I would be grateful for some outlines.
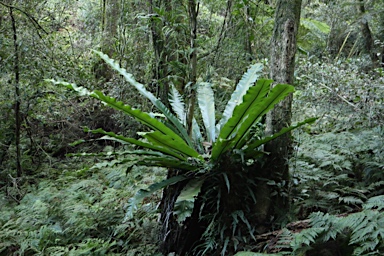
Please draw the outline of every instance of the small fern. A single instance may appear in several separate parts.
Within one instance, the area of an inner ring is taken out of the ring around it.
[[[384,215],[382,211],[384,208],[384,196],[377,196],[369,199],[363,206],[363,210],[360,212],[349,214],[346,216],[339,216],[318,212],[314,213],[310,215],[311,221],[311,228],[306,229],[297,234],[293,235],[290,245],[295,256],[306,251],[310,250],[312,245],[319,244],[324,244],[330,241],[335,241],[341,236],[347,239],[347,249],[351,251],[353,255],[376,255],[384,253]]]

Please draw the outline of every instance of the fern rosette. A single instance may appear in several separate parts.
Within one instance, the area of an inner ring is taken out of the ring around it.
[[[170,92],[170,103],[172,111],[168,108],[131,75],[116,62],[101,52],[94,51],[109,65],[123,76],[128,83],[137,89],[139,93],[149,100],[165,118],[159,119],[150,114],[134,108],[104,94],[100,91],[89,91],[85,88],[64,82],[49,80],[54,83],[66,86],[82,95],[95,98],[107,105],[134,118],[151,130],[150,132],[140,133],[141,140],[129,138],[99,129],[89,131],[105,135],[101,139],[118,141],[124,144],[132,144],[147,150],[132,150],[127,153],[138,156],[137,158],[131,158],[132,165],[157,166],[178,170],[179,175],[152,185],[146,190],[139,190],[130,201],[126,218],[132,217],[133,211],[145,197],[156,191],[179,182],[186,182],[187,186],[181,192],[175,205],[176,210],[180,205],[189,205],[188,210],[178,214],[180,222],[184,220],[192,213],[193,204],[205,180],[213,170],[219,168],[232,155],[240,155],[244,164],[249,160],[254,160],[263,154],[262,145],[302,125],[314,122],[316,118],[311,118],[292,126],[283,129],[279,132],[271,136],[255,140],[254,126],[260,122],[262,117],[284,98],[294,91],[293,85],[279,84],[270,89],[273,80],[259,79],[263,66],[259,64],[255,64],[250,67],[239,82],[225,108],[220,120],[216,124],[215,101],[211,83],[200,82],[196,85],[197,95],[197,102],[199,106],[204,129],[199,126],[197,117],[193,119],[191,136],[188,135],[186,124],[186,110],[182,95],[172,85]],[[229,191],[230,183],[227,177],[225,182]]]

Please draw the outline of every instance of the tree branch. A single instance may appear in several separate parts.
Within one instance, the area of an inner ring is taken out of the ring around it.
[[[9,8],[14,9],[19,11],[28,17],[28,18],[32,23],[35,27],[36,28],[42,30],[45,34],[49,34],[38,22],[34,17],[25,11],[15,6],[7,4],[1,1],[0,0],[0,5],[2,5]],[[40,34],[39,37],[41,38]]]

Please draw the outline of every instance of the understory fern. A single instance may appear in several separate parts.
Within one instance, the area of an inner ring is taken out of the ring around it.
[[[310,215],[311,227],[303,230],[300,233],[294,234],[287,230],[283,234],[279,242],[280,248],[289,248],[294,251],[289,252],[289,255],[304,255],[304,253],[311,255],[310,251],[313,250],[327,252],[327,255],[333,255],[335,248],[327,244],[337,240],[338,251],[345,255],[384,255],[384,195],[370,198],[363,206],[363,209],[359,212],[341,215],[332,215],[327,213],[315,212]],[[287,240],[291,240],[288,247]]]
[[[338,134],[328,133],[315,136],[310,136],[304,133],[298,135],[297,156],[292,163],[291,167],[292,173],[292,194],[295,203],[296,213],[301,218],[306,218],[311,212],[320,211],[327,213],[334,214],[345,212],[352,212],[361,209],[363,203],[370,197],[383,194],[384,190],[384,168],[383,164],[384,160],[384,142],[381,130],[374,129],[365,131],[343,132]]]
[[[131,168],[128,174],[126,172],[127,166],[121,165],[112,168],[100,162],[94,166],[72,171],[66,170],[56,178],[54,183],[49,180],[41,180],[37,187],[31,187],[19,205],[6,204],[0,201],[0,205],[2,212],[0,219],[0,255],[152,255],[157,249],[157,233],[158,229],[156,207],[159,199],[154,197],[150,199],[139,209],[131,220],[123,222],[127,198],[131,197],[140,184],[163,178],[164,170],[160,168],[151,168],[152,177],[144,176],[143,172],[150,169],[138,168]]]

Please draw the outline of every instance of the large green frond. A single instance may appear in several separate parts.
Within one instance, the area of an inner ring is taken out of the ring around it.
[[[207,139],[210,143],[215,141],[215,113],[214,94],[210,83],[203,82],[198,84],[197,93],[197,98],[200,110],[201,110],[202,117],[206,130]]]
[[[237,85],[235,91],[232,93],[231,98],[228,102],[226,106],[221,119],[218,123],[216,127],[217,131],[216,130],[217,134],[219,134],[224,124],[232,117],[233,111],[237,105],[241,104],[243,100],[243,96],[245,95],[249,88],[253,86],[255,82],[258,78],[262,72],[263,66],[263,65],[259,63],[251,66],[243,76],[242,78]]]
[[[176,141],[171,138],[168,136],[161,133],[157,131],[153,132],[145,133],[142,135],[150,142],[155,145],[160,145],[166,148],[172,149],[172,151],[174,151],[185,156],[190,157],[198,158],[202,160],[203,159],[194,149],[190,147],[183,141]]]
[[[254,155],[256,151],[254,150],[256,149],[260,146],[278,137],[295,129],[303,125],[312,123],[316,121],[318,119],[316,118],[310,118],[291,126],[283,128],[278,132],[272,135],[273,136],[266,137],[262,139],[256,141],[246,146],[248,147],[244,150],[244,154],[249,157]]]
[[[148,143],[131,138],[128,138],[124,136],[118,135],[112,132],[107,132],[102,129],[98,128],[100,129],[93,130],[89,130],[90,132],[95,133],[107,135],[104,137],[102,137],[102,139],[111,140],[117,141],[123,144],[131,144],[139,146],[144,148],[153,150],[164,153],[164,154],[169,155],[175,157],[180,160],[186,160],[186,157],[177,153],[177,152],[173,151],[166,147],[164,147],[160,144],[154,144]]]
[[[274,108],[274,106],[290,94],[294,92],[294,87],[290,85],[284,84],[277,84],[270,92],[267,97],[264,98],[260,101],[255,101],[249,96],[249,100],[254,102],[247,110],[247,115],[249,116],[245,118],[241,123],[236,132],[236,137],[235,141],[234,148],[239,149],[243,147],[248,140],[247,136],[255,122],[268,112]],[[248,101],[247,94],[243,99]],[[242,109],[239,107],[239,113],[242,113]]]
[[[133,86],[144,96],[151,101],[154,106],[165,115],[168,120],[174,125],[176,129],[185,141],[192,147],[192,142],[188,135],[185,127],[179,120],[176,116],[172,114],[168,108],[157,98],[150,92],[146,90],[144,85],[136,81],[133,77],[133,75],[128,73],[125,69],[121,68],[119,64],[105,54],[104,53],[94,50],[93,51],[97,54],[108,64],[115,70],[119,72],[126,80],[128,82]]]
[[[215,160],[224,152],[230,148],[242,148],[237,145],[239,141],[242,142],[242,141],[248,133],[253,124],[266,113],[274,107],[274,105],[284,98],[291,92],[293,92],[293,86],[279,84],[274,87],[267,96],[265,96],[269,89],[272,80],[260,79],[255,86],[250,88],[244,96],[241,104],[235,107],[232,117],[225,123],[220,133],[217,141],[214,145],[212,151],[212,159]]]
[[[120,101],[118,101],[114,98],[105,95],[99,91],[95,91],[91,93],[91,96],[105,103],[109,106],[113,108],[123,112],[135,118],[143,124],[152,129],[159,131],[164,134],[171,136],[175,140],[180,141],[184,141],[180,137],[164,124],[158,120],[152,117],[147,113],[143,112],[138,109],[134,109]]]

